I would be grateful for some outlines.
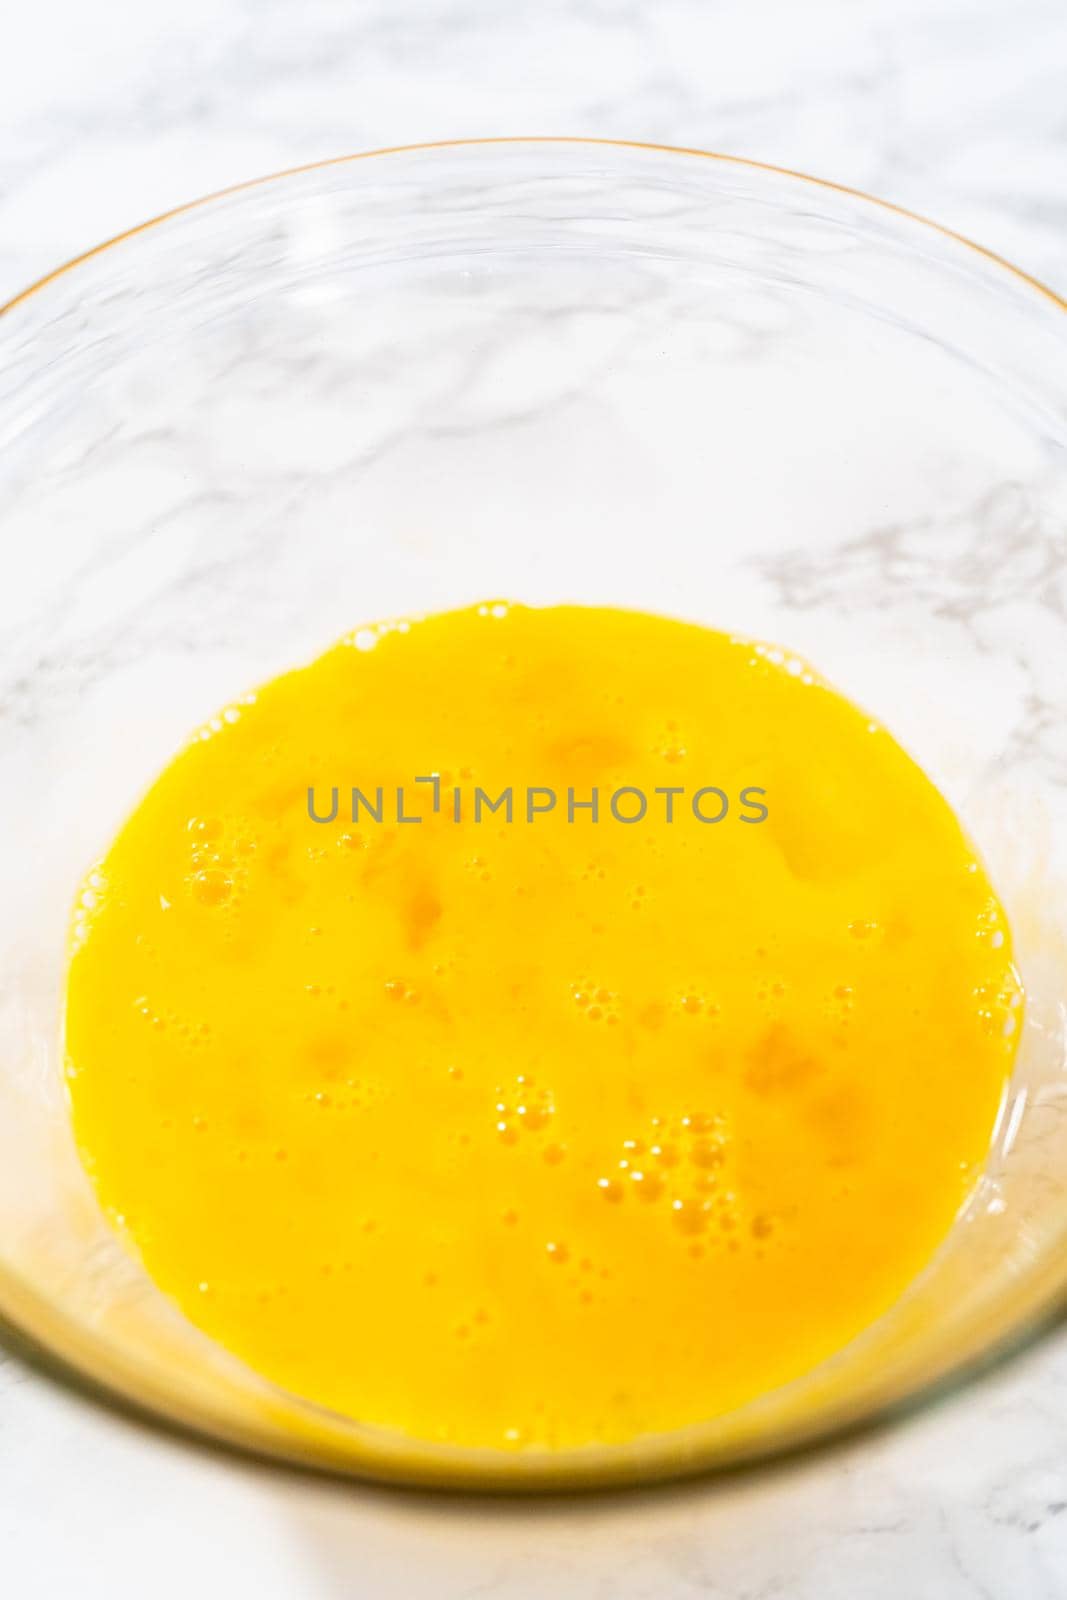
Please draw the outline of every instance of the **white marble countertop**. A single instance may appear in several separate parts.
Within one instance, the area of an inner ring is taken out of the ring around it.
[[[5,19],[0,62],[0,301],[71,255],[174,204],[249,176],[360,148],[505,132],[591,134],[700,146],[781,164],[866,189],[963,231],[1067,294],[1067,10],[1055,0],[544,0],[538,7],[465,0],[208,0],[36,0]],[[0,1588],[14,1600],[253,1594],[260,1600],[348,1597],[649,1597],[735,1600],[1044,1600],[1067,1595],[1067,1331],[897,1427],[773,1469],[639,1495],[529,1503],[437,1498],[302,1478],[186,1444],[105,1412],[0,1352]]]

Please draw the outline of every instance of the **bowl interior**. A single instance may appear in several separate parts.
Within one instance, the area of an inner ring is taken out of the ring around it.
[[[126,238],[55,278],[0,316],[0,516],[6,537],[0,642],[0,1309],[70,1364],[167,1415],[261,1449],[387,1476],[520,1484],[649,1476],[776,1449],[909,1398],[1029,1327],[1061,1293],[1067,1214],[1067,1077],[1063,1068],[1067,909],[1067,321],[1053,297],[961,241],[860,197],[767,169],[685,153],[567,141],[520,141],[396,152],[309,169],[207,201]],[[275,1392],[189,1327],[125,1253],[101,1217],[70,1141],[58,1044],[66,927],[76,887],[138,795],[193,726],[262,679],[312,656],[359,622],[497,597],[639,606],[774,641],[802,654],[895,733],[947,795],[981,850],[1012,921],[1028,1002],[1023,1040],[987,1171],[937,1259],[893,1311],[829,1364],[741,1411],[669,1437],[546,1457],[449,1450],[386,1436]]]

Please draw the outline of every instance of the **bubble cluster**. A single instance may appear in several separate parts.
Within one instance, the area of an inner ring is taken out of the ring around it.
[[[1018,1015],[1022,1002],[1022,995],[1018,984],[1010,974],[1005,974],[993,981],[976,984],[972,990],[979,1025],[985,1033],[1011,1039],[1018,1027]]]
[[[619,994],[604,985],[586,977],[572,986],[572,998],[575,1006],[589,1022],[616,1025],[620,1019]]]
[[[378,1074],[354,1071],[352,1057],[343,1039],[329,1033],[312,1040],[303,1051],[303,1058],[312,1072],[300,1094],[300,1102],[316,1113],[342,1113],[363,1111],[381,1102],[388,1092],[387,1083]],[[369,1152],[364,1152],[367,1159],[372,1158]]]
[[[523,1073],[516,1076],[513,1087],[498,1086],[494,1109],[495,1129],[500,1140],[506,1144],[515,1144],[523,1133],[542,1133],[549,1125],[555,1113],[555,1101],[551,1090],[537,1084],[531,1075]]]
[[[675,1003],[679,1011],[685,1016],[692,1018],[703,1017],[711,1020],[719,1015],[720,1009],[719,1003],[697,985],[691,985],[677,997]]]
[[[98,863],[91,869],[84,880],[73,909],[70,934],[72,949],[77,949],[85,940],[94,915],[102,905],[107,887],[107,880]]]
[[[193,816],[188,819],[185,826],[188,848],[188,863],[185,879],[186,886],[193,900],[205,909],[221,909],[231,904],[246,886],[248,857],[255,852],[255,841],[238,834],[227,838],[227,830],[220,818]]]
[[[725,1117],[714,1113],[693,1111],[671,1116],[653,1116],[644,1135],[625,1138],[612,1169],[598,1177],[595,1184],[604,1200],[617,1205],[631,1197],[659,1208],[682,1235],[692,1237],[701,1235],[714,1225],[728,1234],[738,1227],[738,1197],[727,1180],[731,1138]]]
[[[1004,922],[1000,908],[995,900],[990,899],[981,907],[976,920],[976,937],[984,943],[988,943],[994,950],[1000,950],[1005,942]],[[972,866],[969,870],[976,871],[976,867]]]
[[[226,726],[234,724],[240,719],[243,709],[254,705],[257,697],[253,691],[241,696],[199,727],[192,736],[191,743],[200,743],[208,741],[223,731]]]
[[[806,661],[781,648],[757,642],[752,648],[752,654],[749,664],[754,667],[764,664],[785,673],[806,686],[821,684],[821,680],[811,669]]]
[[[406,634],[410,631],[411,621],[407,619],[397,619],[384,621],[357,629],[344,637],[341,644],[366,652],[374,649],[381,639],[392,633]]]
[[[133,1008],[135,1013],[146,1021],[155,1031],[163,1031],[166,1026],[166,1018],[155,1011],[147,995],[140,995],[133,1000]]]
[[[383,985],[386,996],[392,1001],[399,1004],[413,1005],[419,1001],[419,991],[405,979],[396,975],[386,980]]]

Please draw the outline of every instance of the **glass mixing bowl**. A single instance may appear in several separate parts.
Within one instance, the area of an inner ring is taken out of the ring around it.
[[[1067,673],[1067,319],[1056,297],[963,240],[867,198],[781,171],[691,152],[594,142],[518,140],[391,151],[284,174],[186,207],[85,256],[13,302],[0,319],[0,501],[5,557],[0,617],[0,1312],[63,1369],[171,1421],[270,1455],[386,1478],[511,1488],[645,1479],[766,1455],[901,1407],[1028,1335],[1056,1311],[1067,1281]],[[486,596],[638,606],[777,641],[804,655],[898,735],[947,795],[981,850],[1011,917],[1028,997],[1025,1032],[986,1172],[935,1261],[887,1316],[819,1369],[727,1416],[620,1447],[501,1454],[415,1442],[315,1408],[273,1388],[190,1327],[125,1252],[99,1212],[71,1142],[58,1041],[68,913],[81,876],[186,732],[252,685],[315,654],[359,621],[461,605]]]

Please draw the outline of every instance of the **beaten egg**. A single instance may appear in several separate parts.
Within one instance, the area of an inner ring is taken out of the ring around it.
[[[1021,1000],[1004,913],[971,846],[942,796],[889,734],[794,658],[711,630],[637,612],[495,604],[359,630],[309,665],[276,678],[201,728],[148,791],[92,873],[73,922],[65,1017],[66,1070],[76,1138],[102,1204],[157,1282],[195,1324],[276,1385],[336,1412],[422,1439],[513,1449],[621,1441],[714,1417],[804,1373],[878,1319],[931,1258],[983,1166],[1017,1041]]]

